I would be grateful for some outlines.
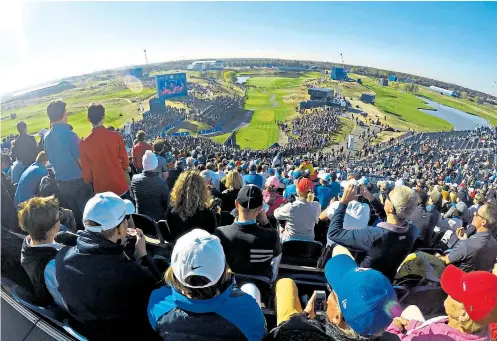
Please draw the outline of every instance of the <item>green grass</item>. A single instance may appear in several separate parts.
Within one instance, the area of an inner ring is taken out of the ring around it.
[[[379,85],[376,80],[362,76],[361,79],[364,85],[371,90],[376,93],[376,97],[375,106],[384,113],[396,117],[400,122],[398,123],[403,123],[408,127],[416,129],[415,130],[430,131],[451,130],[453,127],[449,122],[434,116],[424,113],[417,109],[431,109],[431,107],[427,106],[422,100],[413,95],[400,90],[395,89],[391,87]]]
[[[341,127],[339,131],[333,136],[332,143],[336,143],[337,144],[345,140],[347,136],[351,133],[354,128],[355,124],[354,121],[348,118],[342,117],[338,117],[341,122]]]
[[[255,111],[248,126],[237,131],[236,140],[238,145],[242,148],[263,149],[268,147],[278,141],[279,130],[275,120],[282,121],[287,120],[296,115],[295,106],[299,102],[305,98],[304,91],[301,86],[305,80],[305,76],[298,78],[272,77],[253,77],[248,80],[247,85],[256,86],[262,88],[248,88],[245,109]],[[278,104],[275,108],[271,98],[275,94],[274,101]]]
[[[97,89],[79,88],[67,90],[59,94],[45,97],[44,98],[32,100],[29,105],[10,110],[2,105],[2,118],[14,111],[17,115],[17,119],[13,120],[7,118],[1,121],[1,136],[6,136],[13,133],[17,133],[16,124],[22,120],[26,122],[28,126],[28,132],[33,134],[44,128],[49,128],[49,122],[46,112],[46,108],[49,102],[54,98],[62,98],[67,103],[68,123],[73,126],[74,131],[81,137],[88,136],[91,131],[91,125],[87,120],[87,107],[89,103],[95,102],[99,102],[103,104],[106,110],[106,115],[104,123],[107,126],[121,127],[133,118],[139,119],[138,110],[140,101],[146,99],[155,93],[154,89],[145,88],[139,94],[130,90],[122,90],[111,92],[114,87],[109,88]]]
[[[467,99],[455,98],[439,94],[424,88],[420,88],[418,95],[422,96],[439,103],[462,111],[467,113],[481,117],[487,120],[491,124],[495,126],[497,125],[497,107],[489,105],[483,104],[478,104]]]
[[[231,134],[232,133],[225,133],[227,134],[218,135],[210,138],[216,142],[221,143],[219,144],[224,144],[224,143],[228,138]]]

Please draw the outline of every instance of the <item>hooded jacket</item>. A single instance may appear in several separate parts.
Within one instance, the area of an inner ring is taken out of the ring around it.
[[[258,341],[262,339],[266,333],[266,325],[264,316],[256,301],[249,295],[241,291],[238,287],[231,285],[222,293],[210,299],[200,300],[193,300],[186,297],[169,286],[165,286],[153,291],[148,306],[148,314],[150,325],[162,336],[163,340],[174,341],[186,340],[191,341],[203,341],[222,340],[231,341],[239,340]]]
[[[83,324],[86,330],[81,332],[89,339],[103,339],[114,340],[135,339],[152,340],[157,335],[151,330],[147,321],[146,310],[148,299],[152,290],[160,286],[160,273],[148,256],[143,257],[137,261],[132,261],[123,254],[124,246],[114,243],[98,234],[85,231],[80,234],[76,242],[76,246],[63,248],[56,256],[56,276],[59,291],[67,306],[68,310],[75,319]]]

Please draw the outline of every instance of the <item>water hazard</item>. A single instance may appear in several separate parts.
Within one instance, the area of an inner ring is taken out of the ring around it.
[[[455,130],[471,130],[478,126],[489,126],[488,121],[478,116],[469,114],[460,110],[449,107],[423,97],[417,97],[422,100],[429,106],[437,110],[432,110],[418,109],[423,112],[440,118],[445,120],[449,122],[453,125]]]

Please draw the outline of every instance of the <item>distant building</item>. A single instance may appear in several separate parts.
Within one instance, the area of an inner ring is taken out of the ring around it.
[[[366,103],[374,104],[375,102],[375,94],[373,94],[363,93],[361,96],[361,101],[365,102]]]
[[[196,70],[200,71],[207,70],[220,70],[224,69],[224,64],[222,61],[216,60],[209,60],[205,61],[197,61],[193,62],[189,65],[187,67],[188,70]]]
[[[309,94],[311,98],[309,99],[314,100],[316,100],[327,101],[332,99],[334,95],[334,91],[333,89],[323,88],[309,88],[308,90],[308,94]]]
[[[73,88],[72,83],[67,81],[63,81],[54,83],[33,88],[17,92],[13,94],[11,100],[25,100],[43,97],[46,96],[56,94],[68,89]]]
[[[433,91],[441,94],[442,95],[450,96],[454,97],[458,97],[458,95],[456,91],[449,90],[442,88],[434,86],[430,86],[429,89]]]
[[[331,74],[331,79],[334,80],[347,80],[347,73],[343,67],[332,67]]]
[[[388,79],[384,78],[380,78],[379,80],[379,84],[383,86],[388,86]]]
[[[396,75],[390,75],[388,79],[390,81],[397,81],[398,80]]]

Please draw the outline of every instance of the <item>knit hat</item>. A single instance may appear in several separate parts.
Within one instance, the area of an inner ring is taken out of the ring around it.
[[[151,171],[156,169],[158,166],[158,160],[156,156],[151,150],[147,150],[143,156],[142,160],[143,170],[147,171]]]

